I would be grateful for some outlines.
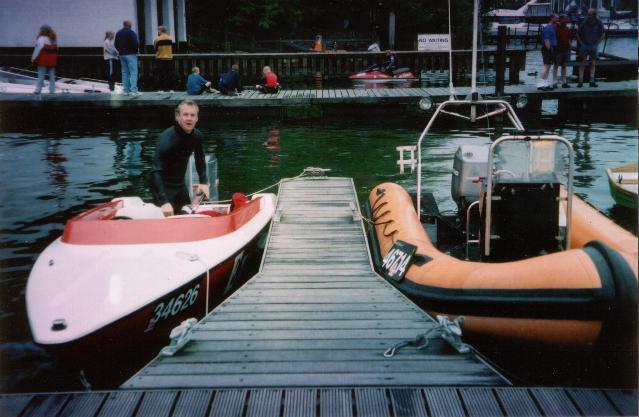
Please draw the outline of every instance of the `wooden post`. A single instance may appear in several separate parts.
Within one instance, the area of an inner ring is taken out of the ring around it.
[[[506,26],[502,25],[498,27],[497,42],[497,53],[495,61],[496,67],[496,75],[495,94],[498,96],[503,96],[504,92],[505,76],[506,47],[507,45]]]

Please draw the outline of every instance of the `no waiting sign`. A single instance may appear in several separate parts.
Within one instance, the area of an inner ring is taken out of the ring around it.
[[[449,51],[450,47],[450,38],[448,34],[418,34],[418,51]]]

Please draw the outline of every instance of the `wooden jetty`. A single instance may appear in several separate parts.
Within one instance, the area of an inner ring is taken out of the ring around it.
[[[459,353],[439,337],[432,338],[425,348],[406,347],[387,359],[382,352],[397,343],[438,328],[436,323],[373,271],[352,178],[303,177],[281,182],[275,218],[272,223],[260,273],[195,326],[189,343],[173,356],[159,356],[116,390],[110,391],[0,395],[0,414],[4,417],[60,416],[121,417],[163,416],[290,417],[530,416],[637,416],[637,390],[513,387],[475,352]]]
[[[375,112],[419,112],[417,105],[421,98],[430,97],[435,103],[449,99],[449,89],[444,87],[368,89],[361,88],[339,89],[320,89],[282,90],[276,94],[264,94],[254,90],[245,91],[239,96],[229,96],[218,94],[190,96],[183,92],[144,92],[137,96],[113,95],[106,93],[62,94],[35,96],[31,94],[0,94],[0,112],[22,112],[26,108],[33,110],[40,108],[46,110],[108,110],[112,111],[149,108],[174,107],[185,98],[194,99],[207,114],[230,114],[239,117],[252,117],[256,115],[286,118],[302,118],[336,114],[369,115]],[[580,89],[574,83],[570,89],[559,88],[549,91],[541,91],[531,85],[506,85],[502,96],[514,102],[522,93],[527,96],[532,108],[543,100],[578,101],[596,101],[632,99],[637,97],[637,81],[600,82],[599,87],[593,88],[586,84]],[[478,91],[485,96],[495,96],[495,88],[490,86],[479,86]],[[466,97],[470,92],[470,87],[456,87],[455,92],[458,97]]]
[[[276,210],[260,272],[198,324],[192,335],[192,341],[174,357],[160,356],[121,386],[128,389],[278,387],[456,385],[508,385],[507,381],[488,366],[474,353],[460,354],[438,338],[426,350],[404,349],[391,359],[382,356],[386,349],[404,340],[413,340],[417,335],[436,330],[438,324],[373,271],[354,186],[351,178],[310,177],[281,182]]]

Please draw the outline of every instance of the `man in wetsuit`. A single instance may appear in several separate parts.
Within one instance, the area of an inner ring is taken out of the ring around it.
[[[190,203],[189,194],[184,180],[189,157],[193,152],[195,156],[195,163],[200,182],[196,185],[198,193],[203,192],[208,199],[209,195],[208,180],[206,176],[205,156],[203,148],[203,135],[195,126],[198,120],[198,107],[196,103],[190,100],[184,100],[175,108],[175,124],[161,133],[158,140],[153,160],[150,181],[150,185],[155,204],[161,206],[162,211],[165,216],[170,216],[178,212],[185,205]]]

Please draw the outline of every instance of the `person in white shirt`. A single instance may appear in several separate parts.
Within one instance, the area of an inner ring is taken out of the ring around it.
[[[115,33],[112,31],[106,31],[103,47],[103,55],[105,63],[105,73],[107,76],[110,91],[113,92],[115,88],[115,82],[118,70],[119,60],[119,54],[114,44]]]

